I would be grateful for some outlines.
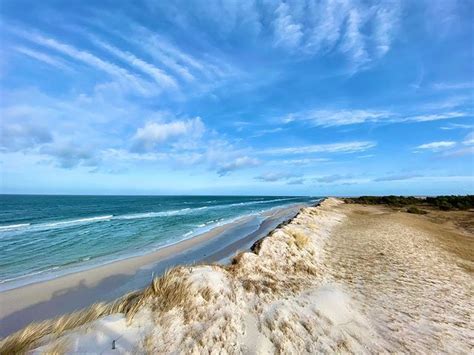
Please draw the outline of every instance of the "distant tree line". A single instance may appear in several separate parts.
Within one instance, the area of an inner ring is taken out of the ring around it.
[[[417,205],[432,206],[444,211],[455,210],[466,210],[474,208],[474,195],[470,195],[458,196],[454,195],[430,197],[397,196],[392,195],[388,196],[362,196],[355,198],[345,198],[346,203],[371,204],[369,205],[381,204],[396,207],[403,207],[411,205]]]

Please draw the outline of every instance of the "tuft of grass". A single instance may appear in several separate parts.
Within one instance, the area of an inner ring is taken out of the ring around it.
[[[152,333],[148,333],[143,339],[141,343],[141,348],[146,355],[151,355],[156,353],[156,351],[154,347],[154,342],[153,335]]]
[[[68,349],[68,344],[67,340],[63,339],[60,339],[52,344],[50,347],[45,350],[43,354],[48,355],[61,355],[66,354],[66,353]]]
[[[188,299],[190,286],[183,276],[184,276],[180,268],[177,268],[167,271],[162,277],[154,279],[150,287],[145,292],[151,293],[148,297],[153,297],[156,301],[155,306],[161,311],[165,312],[175,307],[183,305]]]
[[[294,241],[298,248],[301,249],[305,248],[309,243],[310,242],[310,238],[306,235],[298,230],[291,228],[290,230],[289,228],[289,233],[294,239]]]
[[[111,314],[122,313],[130,320],[144,305],[152,301],[156,309],[162,311],[166,311],[176,306],[180,306],[186,301],[189,290],[189,285],[184,278],[180,268],[175,268],[166,272],[163,276],[154,279],[149,287],[142,291],[133,292],[126,295],[111,303],[101,303],[95,304],[85,309],[50,320],[37,323],[33,323],[21,330],[7,337],[0,342],[0,355],[24,353],[35,346],[39,345],[41,339],[49,335],[53,339],[58,337],[68,330],[76,328]]]
[[[113,308],[114,304],[98,303],[84,310],[79,311],[50,320],[31,324],[25,328],[7,337],[0,342],[0,355],[25,353],[29,349],[38,344],[40,339],[48,335],[54,339],[66,331],[70,329],[78,327],[104,316],[114,313]]]

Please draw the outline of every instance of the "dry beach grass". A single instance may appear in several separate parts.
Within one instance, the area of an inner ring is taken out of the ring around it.
[[[430,215],[412,215],[377,206],[348,205],[337,199],[327,199],[318,207],[305,208],[290,222],[280,226],[254,245],[251,252],[239,253],[231,265],[197,265],[172,269],[144,290],[128,295],[113,303],[96,305],[87,310],[29,327],[4,340],[0,345],[2,354],[32,349],[36,352],[99,352],[110,349],[113,339],[120,353],[201,353],[205,352],[238,353],[390,352],[394,351],[425,352],[439,351],[465,353],[473,352],[473,321],[469,312],[474,308],[472,266],[473,236],[467,230],[460,231],[451,223],[434,223]]]

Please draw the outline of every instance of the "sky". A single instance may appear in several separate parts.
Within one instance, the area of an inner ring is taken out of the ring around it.
[[[179,0],[175,1],[1,0],[0,5],[1,26],[0,67],[0,149],[0,193],[71,194],[178,194],[323,195],[405,194],[425,195],[474,193],[474,2],[469,0],[383,1],[316,0],[298,1]]]

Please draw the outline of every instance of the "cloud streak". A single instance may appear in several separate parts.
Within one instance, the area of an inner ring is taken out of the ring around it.
[[[365,151],[376,146],[376,142],[364,141],[354,141],[352,142],[337,143],[327,144],[321,144],[302,146],[291,147],[277,148],[273,148],[261,151],[266,154],[299,154],[322,153],[349,153],[360,152]]]
[[[217,172],[219,176],[224,176],[236,170],[252,167],[258,166],[260,163],[259,159],[248,157],[250,156],[242,156],[237,158],[230,162],[222,164],[218,169]]]
[[[453,141],[435,141],[437,142],[426,143],[418,146],[414,149],[420,150],[424,150],[437,151],[454,147],[457,143]]]
[[[398,175],[390,175],[376,178],[372,181],[378,182],[393,181],[398,181],[407,180],[415,178],[422,177],[422,175],[418,174],[402,174]]]
[[[137,57],[131,53],[121,50],[111,45],[100,40],[95,40],[94,42],[114,55],[119,58],[125,61],[137,69],[147,74],[152,78],[159,84],[163,86],[168,88],[177,89],[178,85],[175,79],[156,66],[152,65]]]
[[[256,180],[266,182],[275,182],[285,180],[299,176],[298,174],[283,172],[268,172],[255,177]]]
[[[24,55],[34,59],[41,62],[45,63],[51,66],[64,71],[70,71],[72,70],[70,66],[66,64],[63,60],[57,57],[38,51],[29,48],[23,47],[15,47],[14,50]]]
[[[351,110],[329,110],[309,110],[298,112],[288,114],[278,119],[281,123],[288,124],[294,122],[307,122],[313,126],[326,128],[353,125],[372,123],[391,123],[389,124],[402,123],[427,122],[460,118],[468,116],[468,112],[458,111],[450,111],[446,112],[408,116],[395,113],[383,110],[357,109]]]
[[[104,60],[89,52],[75,48],[75,47],[61,42],[55,39],[44,36],[37,33],[31,33],[24,31],[17,30],[15,32],[28,40],[40,45],[57,51],[73,59],[84,63],[93,68],[104,72],[119,80],[124,87],[131,86],[142,95],[149,96],[151,92],[153,92],[151,85],[147,82],[123,68],[111,62]]]

